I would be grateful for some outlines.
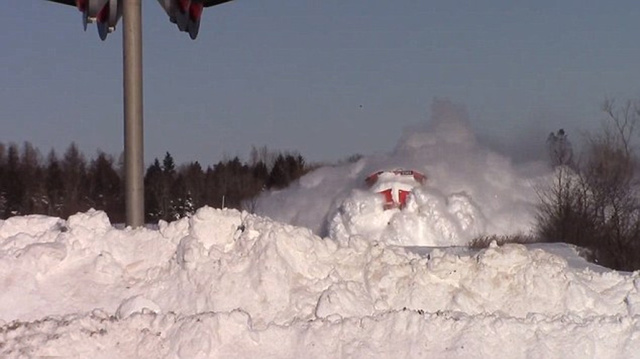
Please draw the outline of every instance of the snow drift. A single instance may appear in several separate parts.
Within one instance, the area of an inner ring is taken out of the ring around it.
[[[39,356],[186,358],[225,357],[421,357],[425,356],[479,358],[501,354],[510,357],[632,357],[640,353],[640,278],[636,274],[625,274],[586,265],[573,267],[567,259],[546,251],[517,245],[496,246],[468,255],[452,255],[437,249],[422,255],[381,242],[367,241],[355,235],[343,243],[315,236],[310,230],[237,211],[202,208],[193,217],[162,224],[159,229],[114,229],[103,212],[93,211],[72,216],[68,221],[40,216],[15,217],[0,223],[0,272],[4,290],[0,295],[0,353],[2,357]],[[571,262],[581,261],[574,253]]]

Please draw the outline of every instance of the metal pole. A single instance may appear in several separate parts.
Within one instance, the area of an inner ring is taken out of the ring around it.
[[[124,121],[125,163],[125,190],[126,224],[132,227],[141,227],[144,223],[144,191],[143,172],[144,168],[143,155],[143,96],[142,61],[141,0],[126,0],[121,2],[123,6],[123,55],[124,81]]]

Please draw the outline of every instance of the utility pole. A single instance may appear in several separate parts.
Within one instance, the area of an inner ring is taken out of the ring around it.
[[[144,187],[143,178],[144,160],[143,149],[144,145],[143,130],[143,102],[142,59],[141,0],[122,0],[123,10],[123,34],[124,104],[125,182],[126,225],[133,227],[139,227],[144,225]]]
[[[75,7],[82,13],[82,18],[85,31],[88,23],[97,23],[99,37],[103,40],[115,29],[121,14],[123,19],[123,72],[124,102],[124,144],[125,166],[125,191],[126,225],[133,227],[140,227],[144,225],[144,177],[143,94],[142,47],[142,29],[141,0],[46,0],[48,1]],[[234,0],[158,0],[160,4],[167,14],[171,22],[175,23],[180,31],[188,33],[191,38],[195,40],[198,35],[203,8],[215,6],[229,2]]]

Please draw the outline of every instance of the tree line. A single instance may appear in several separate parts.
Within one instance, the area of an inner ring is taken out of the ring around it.
[[[38,149],[27,141],[20,146],[14,143],[6,145],[0,142],[0,218],[5,219],[16,215],[41,214],[65,218],[78,212],[83,212],[92,208],[105,211],[113,223],[125,222],[124,191],[124,166],[122,155],[118,159],[99,150],[94,158],[88,159],[73,142],[61,156],[52,149],[44,159]],[[284,188],[310,170],[303,156],[297,153],[275,152],[263,147],[258,149],[253,147],[249,162],[243,162],[237,157],[220,161],[215,165],[204,168],[196,161],[178,166],[168,151],[161,161],[156,158],[146,170],[144,179],[145,187],[145,215],[147,223],[154,223],[160,220],[170,221],[185,216],[205,205],[221,208],[251,209],[253,200],[262,190]]]

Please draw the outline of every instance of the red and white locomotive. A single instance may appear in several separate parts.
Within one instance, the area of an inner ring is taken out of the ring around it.
[[[426,183],[427,177],[422,173],[414,170],[398,169],[392,170],[384,170],[378,171],[368,176],[365,180],[366,184],[373,192],[379,193],[385,197],[384,209],[388,209],[397,208],[401,209],[405,207],[409,196],[414,188]]]

